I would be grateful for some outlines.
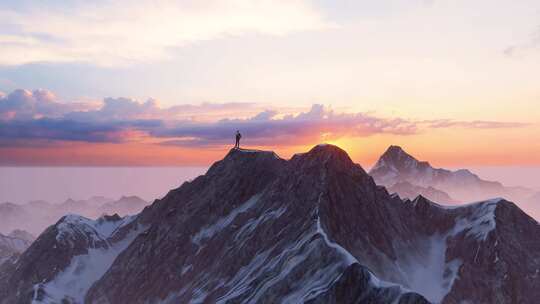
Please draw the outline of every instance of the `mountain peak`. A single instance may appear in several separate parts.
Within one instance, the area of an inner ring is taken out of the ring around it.
[[[404,153],[405,152],[401,146],[395,145],[390,145],[387,150],[387,152],[391,153],[402,152]]]
[[[390,189],[395,187],[400,196],[413,198],[409,194],[425,194],[428,198],[438,202],[443,202],[458,201],[463,202],[484,200],[492,197],[512,195],[513,193],[497,182],[487,181],[482,179],[468,170],[464,169],[454,171],[441,168],[434,168],[428,161],[420,161],[406,152],[399,146],[391,145],[383,154],[369,173],[374,179],[377,184],[384,186]],[[413,187],[397,187],[398,183],[405,182],[409,182]]]
[[[344,176],[355,176],[355,181],[357,187],[360,183],[364,189],[370,188],[374,185],[373,180],[361,166],[354,163],[347,153],[342,149],[334,145],[326,144],[322,144],[314,147],[306,153],[295,154],[289,162],[289,167],[293,172],[297,172],[303,179],[307,180],[311,178],[313,182],[320,181],[340,180]],[[335,179],[332,177],[342,176]]]
[[[404,151],[402,147],[394,145],[391,145],[383,154],[379,159],[373,168],[371,169],[370,174],[377,176],[379,172],[387,172],[396,173],[401,171],[406,170],[414,169],[420,166],[425,168],[430,167],[429,163],[419,161],[408,153]]]
[[[241,157],[261,157],[259,156],[268,157],[272,157],[277,159],[281,159],[280,158],[275,152],[271,151],[261,150],[255,149],[233,148],[232,147],[227,154],[224,159],[233,159]]]
[[[327,162],[330,160],[335,160],[347,163],[352,165],[353,163],[346,151],[337,146],[329,144],[320,144],[315,146],[306,153],[296,154],[293,159],[297,158],[308,159],[315,159],[322,162]]]
[[[207,174],[211,175],[223,173],[229,175],[235,172],[243,172],[244,174],[256,168],[261,169],[265,168],[273,170],[271,168],[276,166],[276,163],[281,163],[286,161],[282,159],[272,151],[256,150],[250,149],[232,148],[222,160],[218,161],[211,165],[207,173]]]
[[[409,154],[400,146],[395,145],[391,145],[385,152],[381,157],[382,158],[387,159],[391,159],[395,161],[412,160],[418,162],[418,160]]]

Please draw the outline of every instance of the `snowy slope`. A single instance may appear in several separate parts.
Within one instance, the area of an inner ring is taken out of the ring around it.
[[[125,249],[142,230],[140,227],[131,230],[128,235],[115,243],[111,239],[118,230],[132,223],[136,216],[128,216],[121,219],[117,216],[103,217],[93,220],[77,215],[67,215],[56,224],[57,233],[55,237],[58,245],[64,245],[75,247],[81,236],[86,239],[87,250],[85,254],[76,255],[71,258],[67,267],[56,274],[54,278],[48,282],[35,284],[32,304],[43,303],[56,303],[67,300],[71,303],[83,303],[85,295],[93,283],[97,281],[109,268],[118,255]]]
[[[126,236],[117,242],[110,242],[109,240],[113,235],[119,229],[133,221],[135,217],[126,217],[120,220],[112,221],[108,221],[102,218],[95,221],[82,217],[74,215],[68,215],[57,225],[59,232],[56,237],[58,242],[67,242],[72,245],[74,235],[81,233],[88,237],[90,245],[86,254],[77,255],[71,258],[70,265],[56,275],[53,280],[45,283],[36,284],[34,287],[35,291],[32,304],[43,303],[57,303],[63,301],[69,301],[73,303],[83,303],[85,295],[94,282],[96,282],[109,268],[116,258],[133,240],[143,229],[135,229]],[[99,242],[105,242],[106,245],[98,246]]]
[[[81,216],[70,214],[62,218],[54,225],[48,228],[24,253],[18,260],[7,262],[0,271],[11,275],[7,277],[0,277],[2,283],[17,291],[15,298],[4,295],[6,303],[19,299],[21,294],[25,295],[27,303],[83,303],[84,296],[93,283],[99,279],[109,268],[115,259],[130,243],[133,239],[143,231],[142,226],[134,223],[136,216],[120,218],[119,216],[105,216],[92,220]]]

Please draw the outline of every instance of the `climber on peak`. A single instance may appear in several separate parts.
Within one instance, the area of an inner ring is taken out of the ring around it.
[[[238,129],[236,132],[235,138],[236,138],[235,148],[239,149],[240,147],[240,140],[242,136],[239,131]]]

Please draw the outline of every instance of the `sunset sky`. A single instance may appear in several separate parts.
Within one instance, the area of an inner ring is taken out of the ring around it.
[[[205,166],[222,157],[234,143],[234,130],[243,132],[243,147],[273,149],[285,158],[321,142],[335,143],[347,150],[355,161],[369,167],[390,144],[398,145],[437,166],[540,166],[540,2],[536,0],[506,1],[424,0],[339,1],[138,1],[52,1],[9,0],[0,2],[0,166]]]

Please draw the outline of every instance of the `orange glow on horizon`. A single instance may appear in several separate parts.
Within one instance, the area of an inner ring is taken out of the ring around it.
[[[274,151],[281,157],[287,159],[296,153],[305,152],[317,144],[323,142],[336,145],[347,151],[352,159],[368,170],[389,145],[400,145],[408,152],[420,160],[426,160],[436,167],[484,166],[495,165],[499,166],[520,165],[540,165],[540,131],[536,128],[488,130],[439,129],[408,136],[401,136],[385,134],[354,138],[342,138],[292,146],[254,146],[249,144],[249,138],[245,138],[242,143],[242,147]],[[40,148],[22,147],[8,147],[0,148],[1,159],[12,161],[0,165],[33,166],[47,165],[54,166],[207,166],[224,157],[232,145],[212,148],[192,148],[158,145],[155,139],[143,138],[142,140],[123,143],[86,143],[64,142]]]

